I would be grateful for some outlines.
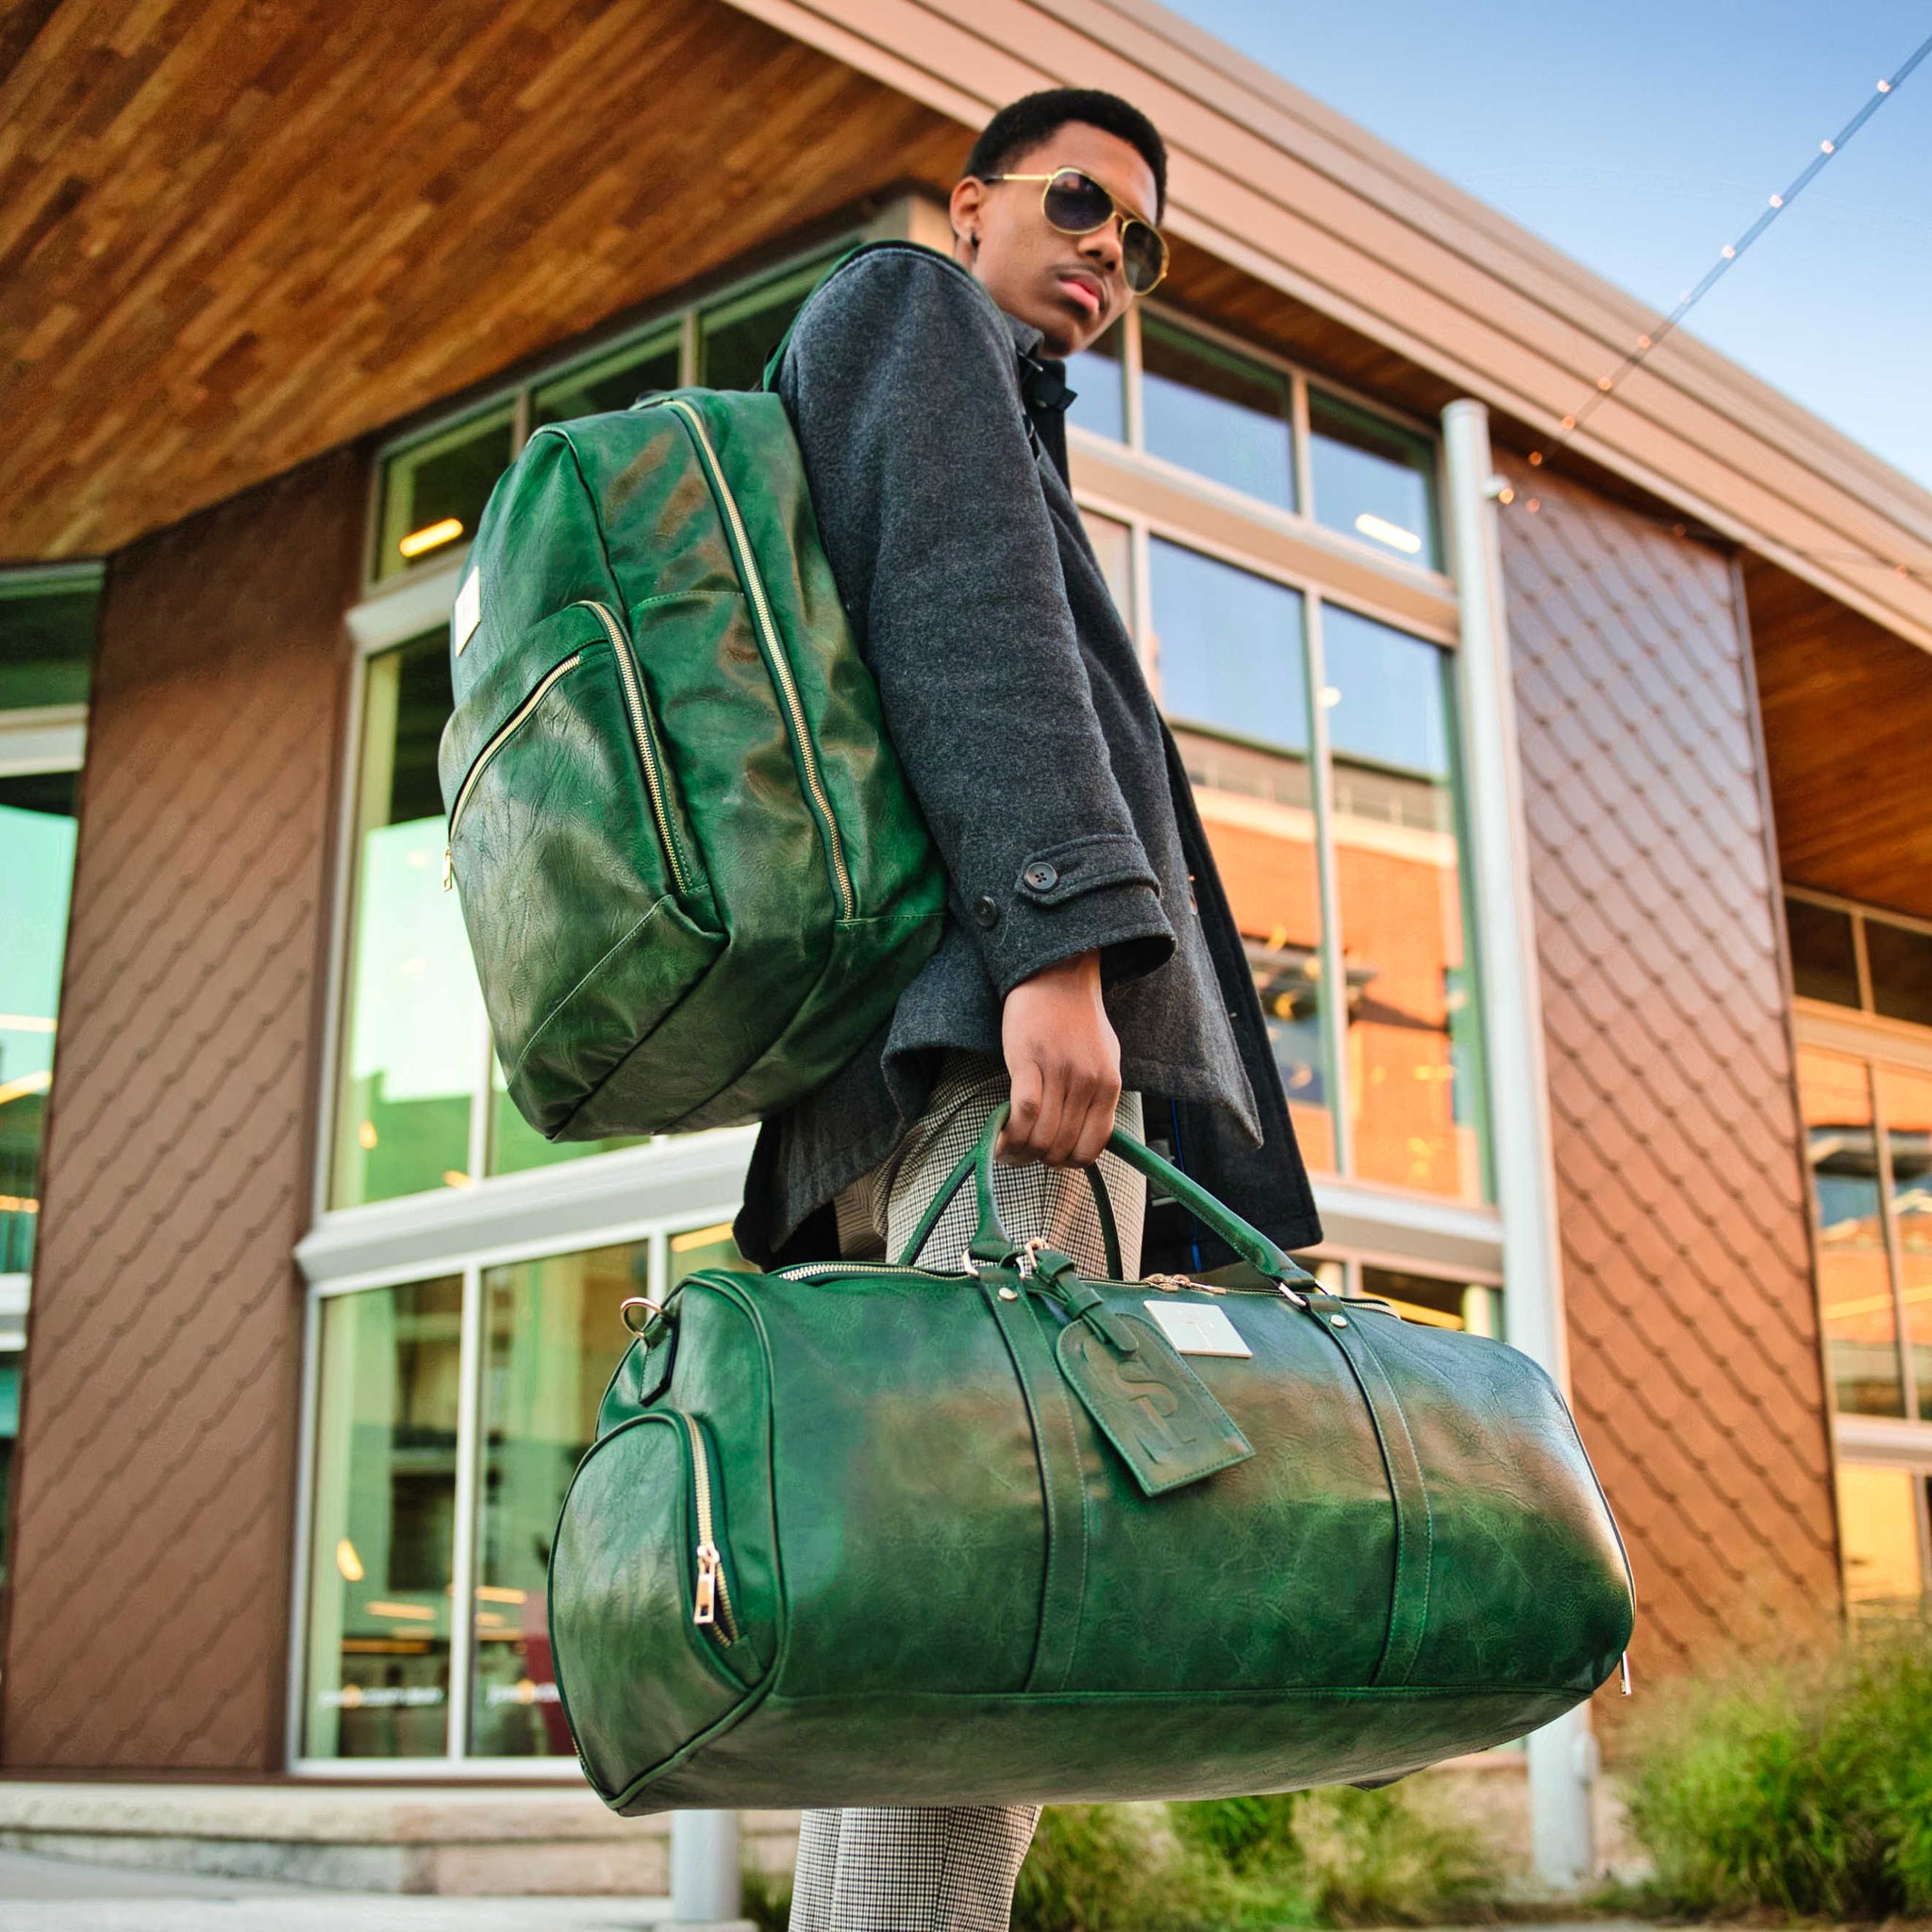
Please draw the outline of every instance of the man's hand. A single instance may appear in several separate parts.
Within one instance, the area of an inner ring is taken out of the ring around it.
[[[1091,1165],[1106,1146],[1121,1092],[1120,1046],[1103,1005],[1098,953],[1089,952],[1058,963],[1012,989],[1005,998],[1002,1019],[1003,1054],[1011,1078],[1011,1111],[995,1147],[996,1158],[1015,1166],[1038,1159],[1058,1167]]]

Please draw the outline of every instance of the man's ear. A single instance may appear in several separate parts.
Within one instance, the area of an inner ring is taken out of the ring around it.
[[[954,258],[963,266],[972,267],[976,249],[975,244],[982,222],[985,203],[985,184],[975,177],[968,176],[961,179],[952,192],[949,203],[949,217],[954,235]]]

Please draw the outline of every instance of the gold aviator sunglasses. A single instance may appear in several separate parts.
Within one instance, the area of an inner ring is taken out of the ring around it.
[[[1044,183],[1041,204],[1044,218],[1058,232],[1077,237],[1091,234],[1113,221],[1120,224],[1123,268],[1127,286],[1138,295],[1148,295],[1168,273],[1169,248],[1158,228],[1120,207],[1108,190],[1078,170],[1067,166],[1048,175],[994,174],[982,177],[986,182]]]

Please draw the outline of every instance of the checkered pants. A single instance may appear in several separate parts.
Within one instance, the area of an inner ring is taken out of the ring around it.
[[[1039,1819],[1039,1807],[886,1807],[808,1810],[802,1818],[790,1932],[1008,1932],[1014,1884]],[[899,1255],[943,1180],[975,1141],[1009,1086],[1003,1067],[980,1056],[949,1054],[927,1108],[889,1158],[837,1199],[841,1249],[848,1258]],[[1106,1274],[1103,1237],[1087,1178],[1073,1171],[994,1166],[994,1194],[1004,1226],[1014,1239],[1042,1238],[1092,1276]],[[1125,1277],[1138,1277],[1146,1200],[1145,1178],[1110,1155],[1098,1165],[1116,1221]],[[969,1184],[941,1215],[917,1259],[950,1270],[972,1239],[977,1212]],[[1142,1120],[1139,1094],[1124,1094],[1115,1119],[1138,1137]]]

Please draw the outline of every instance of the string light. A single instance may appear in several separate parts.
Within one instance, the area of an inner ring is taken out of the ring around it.
[[[1563,416],[1552,446],[1560,444],[1581,425],[1603,397],[1609,394],[1681,322],[1840,150],[1852,139],[1889,95],[1932,53],[1932,37],[1921,43],[1891,76],[1881,79],[1874,92],[1834,138],[1821,142],[1820,152],[1781,192],[1770,195],[1768,206],[1734,242],[1724,245],[1718,260],[1700,281],[1681,294],[1675,307],[1647,332],[1640,334],[1621,363],[1611,374],[1596,379],[1596,392],[1573,412]]]
[[[1875,90],[1835,137],[1821,141],[1819,152],[1782,192],[1771,194],[1766,208],[1735,242],[1724,245],[1712,268],[1649,330],[1640,334],[1614,372],[1596,378],[1595,391],[1576,409],[1560,417],[1558,430],[1546,447],[1532,450],[1527,457],[1531,467],[1539,467],[1580,427],[1596,407],[1663,341],[1835,156],[1932,51],[1932,37],[1927,37],[1891,75],[1878,79]],[[1902,577],[1932,584],[1932,572],[1850,552],[1835,558],[1826,553],[1803,553],[1816,561],[1833,560],[1887,567]],[[1540,500],[1531,496],[1524,505],[1531,513],[1541,509]],[[1675,535],[1687,534],[1684,524],[1669,524]],[[1499,500],[1512,501],[1512,491]]]

